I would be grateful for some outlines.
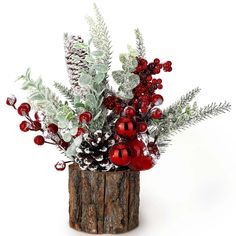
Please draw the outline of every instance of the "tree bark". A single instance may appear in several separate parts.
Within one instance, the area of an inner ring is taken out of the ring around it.
[[[135,171],[99,172],[84,171],[79,168],[78,164],[71,164],[69,167],[69,222],[71,227],[77,230],[95,234],[109,233],[113,234],[126,232],[137,227],[139,223],[139,203],[140,181],[140,173]]]

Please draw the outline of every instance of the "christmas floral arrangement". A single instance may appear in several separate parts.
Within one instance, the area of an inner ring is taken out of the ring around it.
[[[230,104],[226,102],[218,104],[214,103],[199,108],[196,102],[190,103],[200,91],[199,87],[194,89],[182,97],[170,106],[164,109],[159,109],[164,100],[160,92],[163,87],[160,72],[172,72],[172,61],[160,61],[157,57],[152,61],[147,61],[142,35],[138,29],[135,30],[136,42],[136,50],[128,45],[128,52],[120,54],[119,58],[122,65],[120,69],[109,73],[111,62],[111,43],[109,33],[100,11],[95,4],[95,18],[87,17],[91,38],[87,43],[79,36],[65,34],[64,39],[65,56],[71,87],[69,88],[58,82],[54,83],[55,88],[59,90],[67,101],[60,100],[56,94],[42,83],[42,79],[32,80],[29,68],[18,80],[24,83],[21,88],[29,92],[28,102],[16,107],[16,98],[12,96],[7,98],[7,104],[11,106],[25,119],[20,125],[20,129],[24,132],[31,131],[36,132],[34,142],[38,145],[48,144],[55,145],[70,161],[59,161],[54,167],[60,171],[65,169],[67,163],[77,163],[82,170],[95,171],[106,171],[129,170],[141,171],[151,169],[170,143],[171,136],[177,132],[194,125],[198,122],[230,110]],[[116,83],[116,90],[110,85]],[[30,115],[31,109],[35,111],[34,115]]]

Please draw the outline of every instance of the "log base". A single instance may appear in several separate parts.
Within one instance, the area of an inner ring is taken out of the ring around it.
[[[140,181],[140,173],[133,171],[101,172],[93,172],[80,170],[79,166],[76,164],[71,164],[69,167],[69,219],[70,227],[76,230],[94,234],[111,233],[109,234],[124,233],[137,227],[139,223],[139,203]]]

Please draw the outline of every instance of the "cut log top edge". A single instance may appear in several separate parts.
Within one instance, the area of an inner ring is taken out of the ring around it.
[[[69,165],[69,169],[72,169],[80,171],[86,173],[97,173],[102,174],[106,175],[104,174],[120,173],[138,173],[141,171],[136,171],[128,169],[129,170],[125,170],[111,171],[93,171],[85,170],[81,170],[78,164],[74,163]]]

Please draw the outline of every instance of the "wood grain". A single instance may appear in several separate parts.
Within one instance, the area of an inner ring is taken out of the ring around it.
[[[137,227],[139,223],[139,207],[140,177],[140,173],[138,172],[127,170],[128,171],[105,172],[93,172],[80,170],[79,166],[76,164],[71,164],[69,167],[69,222],[71,227],[79,231],[96,234],[109,233],[113,234],[126,232]]]

